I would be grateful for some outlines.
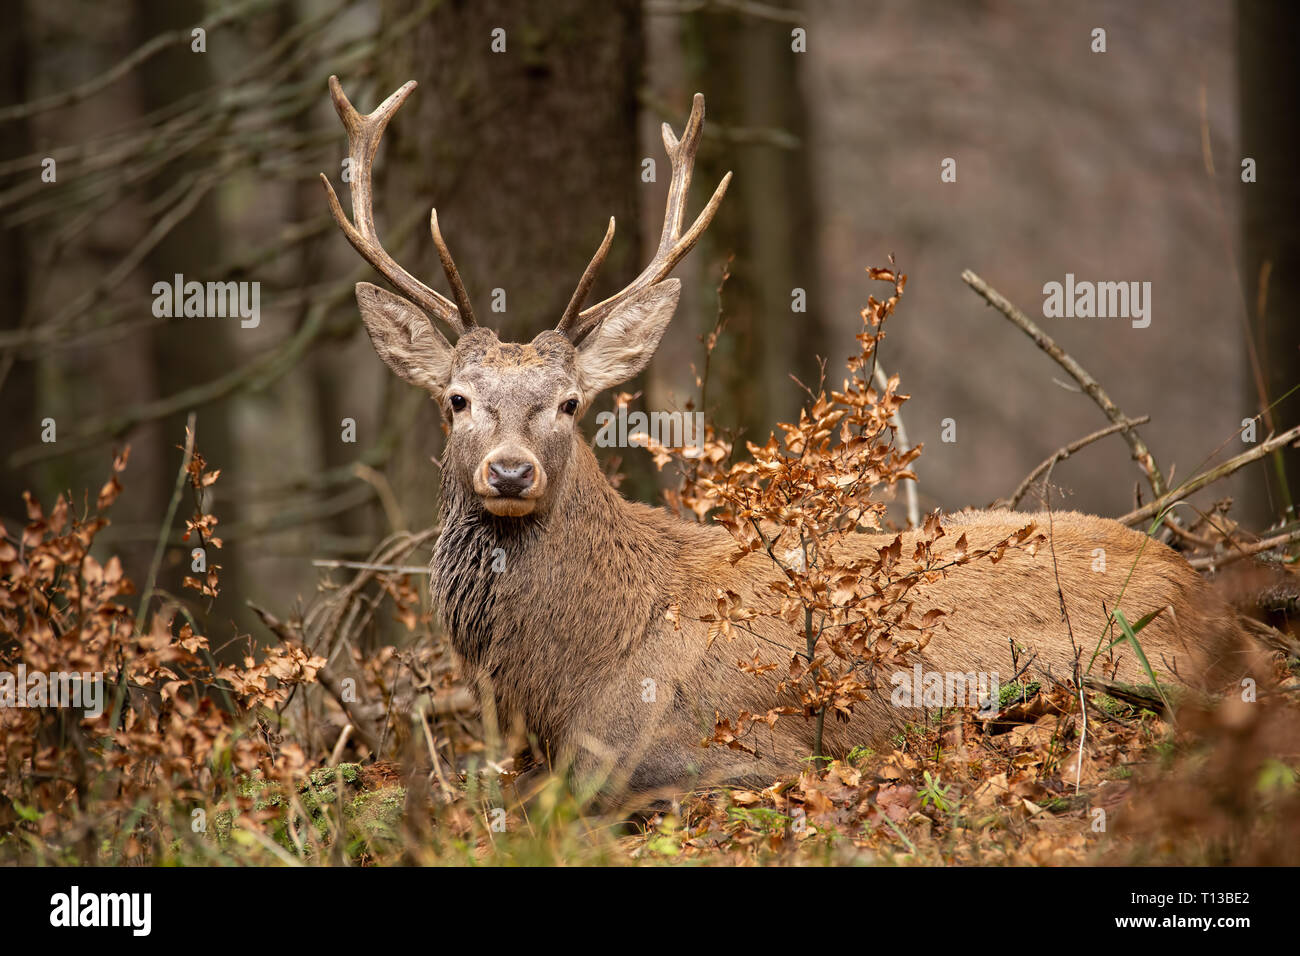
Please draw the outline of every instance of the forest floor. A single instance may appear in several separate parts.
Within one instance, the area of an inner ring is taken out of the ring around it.
[[[135,592],[116,557],[100,563],[90,553],[103,511],[120,490],[122,455],[95,508],[79,517],[64,496],[47,512],[30,497],[22,540],[0,540],[0,630],[21,637],[0,642],[0,672],[101,673],[106,693],[99,713],[75,720],[57,701],[0,707],[0,863],[30,865],[697,865],[1300,864],[1300,655],[1290,634],[1273,629],[1271,685],[1219,698],[1172,697],[1166,687],[1031,682],[1002,687],[995,717],[969,709],[931,710],[880,747],[862,747],[828,765],[815,761],[762,789],[712,788],[649,808],[601,806],[570,793],[562,774],[516,773],[512,747],[490,742],[424,592],[400,566],[437,531],[393,537],[373,557],[393,573],[362,567],[344,583],[323,581],[320,600],[283,621],[258,609],[275,642],[219,662],[190,609],[150,587],[132,608],[122,598]],[[408,631],[405,647],[367,644],[366,631],[380,618]],[[215,520],[199,505],[186,528],[216,549]],[[215,564],[184,584],[206,598],[219,587]],[[196,491],[216,480],[196,452],[189,479]],[[342,651],[328,655],[319,633],[333,635]]]
[[[233,824],[229,813],[219,820],[204,854],[178,844],[169,862],[334,865],[937,865],[1294,864],[1300,860],[1300,796],[1294,768],[1300,736],[1294,686],[1267,705],[1227,702],[1206,709],[1182,708],[1176,722],[1138,704],[1087,691],[1087,729],[1078,718],[1078,696],[1059,686],[1049,689],[1030,684],[992,720],[979,720],[973,711],[936,712],[921,726],[908,726],[885,751],[860,748],[846,759],[775,782],[765,789],[710,788],[658,809],[603,812],[576,799],[558,776],[527,778],[494,768],[473,775],[438,773],[423,799],[411,800],[396,763],[347,763],[311,772],[289,798],[281,787],[246,783],[243,794],[254,802]]]

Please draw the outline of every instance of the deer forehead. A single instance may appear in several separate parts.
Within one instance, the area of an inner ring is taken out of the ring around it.
[[[567,375],[573,375],[576,351],[564,337],[554,332],[544,332],[529,343],[500,342],[490,330],[480,328],[462,337],[456,346],[456,370],[463,373],[476,368],[486,372],[508,373],[517,370],[550,370]]]
[[[461,338],[457,344],[454,377],[468,381],[479,388],[526,388],[530,390],[549,390],[574,381],[576,349],[562,336],[553,332],[544,332],[529,343],[500,342],[492,331],[479,328]]]
[[[458,341],[453,379],[469,385],[479,397],[495,404],[515,404],[526,406],[551,402],[558,392],[572,388],[575,380],[575,349],[563,337],[552,332],[544,333],[530,343],[500,342],[490,330],[478,329]]]

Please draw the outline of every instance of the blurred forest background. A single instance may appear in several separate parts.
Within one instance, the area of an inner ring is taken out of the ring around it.
[[[712,358],[707,409],[717,423],[759,441],[796,411],[823,355],[835,382],[870,288],[863,270],[895,256],[911,282],[881,358],[914,397],[902,414],[910,441],[926,444],[917,469],[922,507],[983,505],[1005,493],[1051,451],[1106,424],[1093,403],[960,280],[972,268],[1024,309],[1098,378],[1128,415],[1152,415],[1143,433],[1165,472],[1187,478],[1209,455],[1241,452],[1240,425],[1300,382],[1294,100],[1300,6],[1255,0],[1057,3],[1024,1],[673,0],[512,3],[499,0],[125,0],[115,3],[6,1],[0,66],[0,514],[10,531],[24,522],[22,493],[92,495],[108,474],[111,450],[129,442],[133,452],[112,528],[101,537],[143,581],[176,476],[187,413],[197,411],[199,448],[223,473],[210,509],[221,517],[223,592],[217,618],[255,632],[244,599],[283,609],[316,589],[315,558],[361,559],[386,532],[435,522],[442,433],[435,405],[390,374],[370,349],[351,292],[356,280],[379,281],[330,221],[318,173],[339,181],[347,141],[326,93],[331,72],[363,112],[411,77],[421,85],[390,126],[376,165],[375,211],[386,246],[414,274],[444,288],[425,223],[433,204],[481,318],[524,340],[555,323],[612,214],[619,231],[592,302],[638,273],[659,232],[667,177],[658,124],[681,128],[698,89],[709,109],[691,214],[728,168],[736,177],[710,232],[679,271],[686,291],[675,321],[642,384],[638,408],[674,410],[699,397],[692,371],[721,303],[727,331]],[[1112,515],[1131,509],[1138,473],[1123,442],[1112,437],[1054,469],[1055,504]],[[1152,322],[1042,318],[1043,285],[1065,277],[1151,282]],[[260,282],[261,323],[245,329],[237,318],[154,318],[152,286],[180,272],[187,280]],[[1236,518],[1262,530],[1289,501],[1281,471],[1272,465],[1243,472],[1202,500],[1233,494]],[[616,449],[626,494],[654,501],[660,479],[644,451]],[[188,566],[178,526],[158,583],[175,592]],[[1258,436],[1296,423],[1299,396],[1272,407]],[[506,290],[506,313],[489,312],[492,289]],[[659,182],[642,182],[643,158],[656,160]],[[1258,182],[1242,183],[1244,157],[1256,160]],[[944,159],[956,159],[956,182],[940,181]],[[805,290],[807,311],[791,311],[793,289]],[[44,419],[56,420],[57,442],[42,441]],[[1106,52],[1092,52],[1095,28],[1106,30]],[[942,421],[952,418],[957,441],[941,441]],[[505,52],[492,51],[493,30],[505,30]],[[346,418],[356,420],[356,442],[342,440]]]

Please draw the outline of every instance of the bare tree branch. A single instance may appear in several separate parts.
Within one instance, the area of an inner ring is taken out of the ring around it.
[[[1142,416],[1135,419],[1127,419],[1092,433],[1060,448],[1031,471],[1015,490],[1009,498],[996,500],[988,507],[1014,509],[1022,499],[1034,482],[1045,472],[1049,471],[1058,462],[1067,458],[1084,447],[1125,428],[1149,422],[1151,416]]]
[[[1164,496],[1117,519],[1123,524],[1133,524],[1152,518],[1170,505],[1187,497],[1204,487],[1230,475],[1246,465],[1261,458],[1286,445],[1300,440],[1300,425],[1279,435],[1268,439],[1254,448],[1192,478]]]
[[[1096,380],[1018,308],[969,269],[962,272],[962,279],[990,304],[1030,337],[1042,349],[1066,370],[1116,425],[1130,419],[1114,403]],[[1130,423],[1120,430],[1132,450],[1133,456],[1145,472],[1155,495],[1159,497],[1167,491],[1165,481],[1149,449]]]

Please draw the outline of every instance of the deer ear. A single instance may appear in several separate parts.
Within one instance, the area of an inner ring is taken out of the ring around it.
[[[680,292],[680,280],[670,279],[642,289],[621,302],[579,346],[576,362],[579,387],[588,396],[629,380],[647,366],[675,312]]]
[[[402,379],[439,396],[450,379],[454,349],[432,324],[424,312],[406,300],[369,283],[356,284],[355,292],[363,320],[373,345],[380,358]]]

